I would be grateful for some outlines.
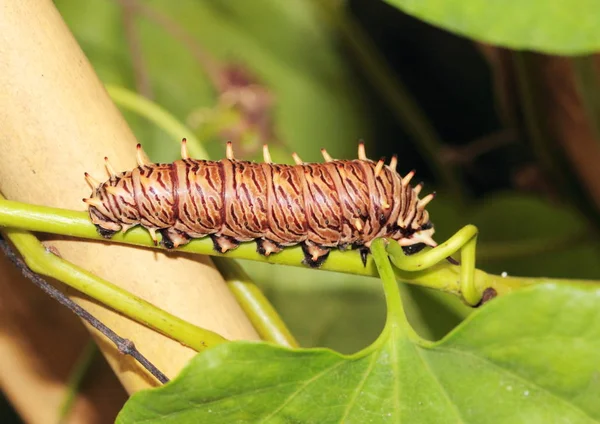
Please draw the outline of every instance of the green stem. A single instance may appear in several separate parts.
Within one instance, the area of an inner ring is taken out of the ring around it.
[[[595,62],[595,56],[584,56],[580,57],[575,57],[571,59],[572,68],[574,72],[579,94],[587,114],[588,121],[590,122],[596,141],[600,142],[600,78],[598,75],[598,69]]]
[[[149,100],[138,94],[120,86],[106,85],[108,93],[114,102],[120,106],[144,117],[169,133],[175,135],[175,139],[179,141],[185,137],[190,141],[187,147],[191,156],[197,158],[206,157],[206,154],[191,130],[181,123],[172,115],[159,106]]]
[[[379,277],[382,281],[386,300],[387,312],[387,317],[386,321],[388,324],[400,322],[405,319],[404,309],[402,303],[400,292],[386,249],[384,239],[375,239],[371,245],[371,250],[374,261],[376,265]]]
[[[464,195],[461,182],[454,169],[442,161],[440,153],[443,145],[436,132],[399,77],[392,72],[387,63],[363,28],[348,15],[343,7],[335,7],[332,1],[313,1],[323,12],[330,21],[337,25],[348,46],[353,52],[363,71],[397,118],[413,138],[418,149],[432,169],[437,179],[457,201],[462,201]]]
[[[234,261],[221,258],[213,258],[218,269],[223,276],[229,287],[240,305],[263,340],[275,343],[284,346],[294,348],[299,346],[297,342],[276,311],[258,287],[252,283],[250,278],[245,272],[241,266]]]
[[[66,261],[50,252],[40,243],[36,237],[26,231],[12,229],[5,229],[6,237],[12,242],[23,257],[29,268],[36,273],[56,279],[118,312],[167,336],[187,346],[199,351],[226,341],[223,337],[213,332],[200,328],[164,311],[116,286]]]
[[[76,362],[74,367],[69,376],[67,387],[67,392],[60,409],[58,422],[59,424],[66,423],[80,388],[85,377],[93,362],[98,356],[99,350],[95,342],[91,338],[84,348]]]
[[[41,206],[36,206],[0,199],[0,227],[6,227],[97,240],[105,240],[97,232],[86,213]],[[257,253],[255,243],[243,243],[236,249],[221,255],[215,251],[211,240],[207,237],[193,240],[188,244],[177,249],[179,251],[238,259],[245,259],[277,264],[304,267],[302,263],[304,256],[301,248],[297,246],[284,249],[282,252],[265,257]],[[397,277],[402,281],[440,290],[460,296],[460,267],[442,261],[430,268],[418,267],[417,271],[396,270]],[[500,294],[506,294],[522,286],[546,282],[565,283],[575,283],[590,282],[590,280],[578,280],[495,276],[475,269],[474,282],[477,291],[481,293],[488,287],[492,287]],[[321,266],[321,270],[332,271],[358,275],[377,277],[378,273],[371,254],[367,259],[366,267],[362,264],[359,253],[355,251],[342,252],[334,249],[330,254],[328,260]],[[157,249],[163,248],[154,245],[147,231],[141,228],[133,228],[127,232],[115,234],[111,241],[118,243],[142,246]]]
[[[552,173],[554,181],[559,181],[559,170],[555,168],[553,156],[547,142],[549,138],[544,124],[543,111],[539,106],[539,98],[534,76],[533,71],[532,58],[528,53],[514,52],[513,55],[516,78],[525,122],[524,123],[533,149],[543,169],[547,172]]]
[[[476,250],[477,230],[474,226],[470,226],[475,230],[465,243],[461,249],[461,261],[460,265],[461,271],[461,293],[466,303],[472,306],[479,304],[482,298],[483,291],[478,291],[474,283],[474,272],[476,268]]]
[[[227,282],[232,293],[244,311],[263,340],[269,341],[290,347],[296,347],[298,344],[275,309],[269,302],[260,290],[238,264],[229,259],[214,257],[213,261]],[[108,86],[107,90],[115,103],[146,118],[167,133],[172,135],[174,140],[179,141],[182,135],[186,135],[188,150],[193,157],[200,159],[209,157],[194,133],[167,111],[136,93],[120,87]]]
[[[95,227],[91,222],[87,213],[42,206],[30,205],[18,202],[0,199],[0,226],[39,232],[71,236],[81,238],[107,241],[99,235]],[[281,252],[266,257],[257,253],[255,244],[250,242],[241,244],[238,248],[223,254],[216,252],[209,236],[201,239],[194,239],[189,244],[179,247],[178,251],[195,253],[231,259],[246,259],[286,265],[300,266],[304,256],[302,249],[298,246],[285,249]],[[357,251],[346,252],[332,251],[328,259],[321,269],[355,274],[376,276],[377,272],[372,259],[368,258],[366,267],[363,266]],[[148,232],[139,226],[126,232],[120,232],[111,237],[112,242],[162,249],[160,246],[155,246]]]
[[[483,290],[478,290],[474,283],[475,273],[475,269],[476,239],[478,231],[476,227],[472,225],[467,225],[446,241],[433,249],[411,256],[405,255],[401,246],[397,243],[390,243],[387,248],[391,260],[399,270],[413,272],[428,269],[444,261],[448,257],[461,250],[460,281],[460,292],[464,300],[469,304],[473,306],[480,302]]]
[[[378,272],[383,285],[386,300],[387,316],[385,327],[378,339],[379,343],[386,341],[393,343],[398,339],[398,336],[403,335],[415,340],[422,340],[410,324],[405,312],[400,291],[394,270],[391,265],[386,246],[387,241],[381,238],[373,241],[371,245],[371,249]],[[378,345],[377,342],[372,345]]]

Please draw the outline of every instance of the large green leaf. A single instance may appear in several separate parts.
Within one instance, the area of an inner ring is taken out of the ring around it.
[[[388,321],[380,337],[372,346],[354,356],[344,356],[325,349],[290,350],[266,344],[242,342],[224,344],[199,354],[174,381],[161,388],[138,393],[132,397],[118,417],[118,423],[155,422],[168,423],[209,422],[214,423],[299,422],[305,423],[372,422],[450,423],[522,422],[530,423],[567,422],[580,423],[600,421],[600,364],[597,360],[600,342],[600,290],[592,286],[572,286],[552,284],[533,286],[494,300],[469,317],[454,331],[439,342],[428,342],[420,338],[411,330],[403,315],[389,262],[382,261],[379,254],[379,264],[388,302]]]
[[[515,0],[384,0],[407,13],[448,30],[483,42],[516,49],[524,49],[559,54],[583,54],[600,50],[600,5],[597,0],[531,0],[527,1]]]

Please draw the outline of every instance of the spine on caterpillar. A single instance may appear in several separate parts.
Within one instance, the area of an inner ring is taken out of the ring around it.
[[[256,240],[258,252],[264,255],[273,254],[288,246],[302,244],[306,265],[320,267],[332,248],[358,249],[365,264],[371,241],[381,236],[397,241],[409,255],[426,246],[437,246],[432,237],[434,230],[425,207],[434,197],[433,193],[419,199],[422,185],[410,186],[414,170],[402,178],[396,171],[396,156],[386,165],[383,159],[375,162],[366,158],[364,145],[360,143],[357,160],[333,160],[323,148],[324,163],[305,163],[294,153],[295,165],[273,164],[268,149],[264,146],[264,163],[235,160],[231,143],[227,144],[226,158],[219,161],[189,159],[185,138],[182,143],[182,159],[169,164],[151,164],[139,144],[137,148],[138,168],[117,174],[105,157],[105,164],[111,178],[102,184],[86,173],[86,179],[93,188],[92,196],[83,200],[88,204],[90,217],[102,236],[109,238],[115,233],[139,225],[145,227],[157,244],[157,232],[161,234],[163,246],[170,249],[186,244],[192,239],[210,236],[217,251],[223,253],[237,247],[240,242]]]

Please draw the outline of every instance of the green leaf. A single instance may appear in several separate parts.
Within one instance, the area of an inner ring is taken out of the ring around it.
[[[454,331],[439,342],[431,343],[418,338],[399,320],[390,319],[380,338],[370,347],[356,355],[344,356],[326,349],[305,349],[291,350],[261,343],[238,342],[219,345],[196,356],[175,380],[163,387],[134,394],[116,419],[118,423],[275,422],[330,423],[347,422],[492,423],[503,422],[546,423],[555,421],[584,423],[600,421],[600,366],[596,358],[600,346],[600,291],[597,287],[546,284],[529,287],[492,301],[469,317]]]
[[[600,50],[600,6],[596,0],[531,0],[527,1],[511,0],[385,0],[389,3],[409,14],[455,33],[483,42],[519,50],[524,49],[556,54],[570,55],[591,53]]]
[[[154,422],[168,423],[203,422],[385,422],[474,422],[509,422],[548,423],[560,417],[561,422],[593,422],[600,419],[600,366],[597,360],[600,342],[600,291],[593,287],[571,287],[550,284],[526,289],[493,301],[466,320],[459,328],[439,343],[429,345],[392,331],[378,347],[353,356],[344,356],[322,349],[292,351],[269,345],[243,342],[220,345],[197,356],[175,381],[161,388],[134,395],[119,416],[119,423]]]

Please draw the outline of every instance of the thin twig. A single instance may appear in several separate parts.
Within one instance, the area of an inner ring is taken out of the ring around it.
[[[145,357],[139,352],[132,341],[121,337],[68,297],[45,280],[30,270],[25,263],[14,251],[4,239],[0,236],[0,248],[4,253],[16,266],[26,278],[30,280],[47,294],[81,318],[103,334],[114,343],[118,350],[123,354],[132,356],[136,360],[161,383],[166,383],[170,380]]]
[[[479,157],[483,155],[518,142],[518,135],[516,130],[512,128],[508,128],[476,139],[463,146],[446,146],[442,147],[440,156],[441,160],[451,165],[457,165],[464,166],[471,165]]]
[[[132,64],[136,89],[138,93],[149,99],[153,99],[153,92],[148,71],[144,59],[140,37],[135,26],[135,21],[137,14],[137,7],[129,0],[118,0],[122,10],[122,19],[125,37],[131,57]]]
[[[211,80],[215,87],[219,86],[221,72],[223,67],[210,53],[200,46],[198,42],[177,22],[153,7],[138,0],[116,0],[121,4],[126,3],[140,15],[157,24],[177,40],[183,43],[191,52],[193,56],[204,69],[208,76]]]
[[[313,0],[314,4],[322,11],[324,18],[335,24],[347,46],[357,61],[363,73],[368,77],[369,81],[378,92],[383,100],[389,105],[390,109],[415,142],[415,146],[431,167],[436,178],[457,201],[462,201],[465,197],[462,181],[456,169],[440,159],[440,151],[444,145],[435,129],[401,79],[393,73],[386,60],[364,28],[351,16],[343,6],[337,7],[334,2]]]

